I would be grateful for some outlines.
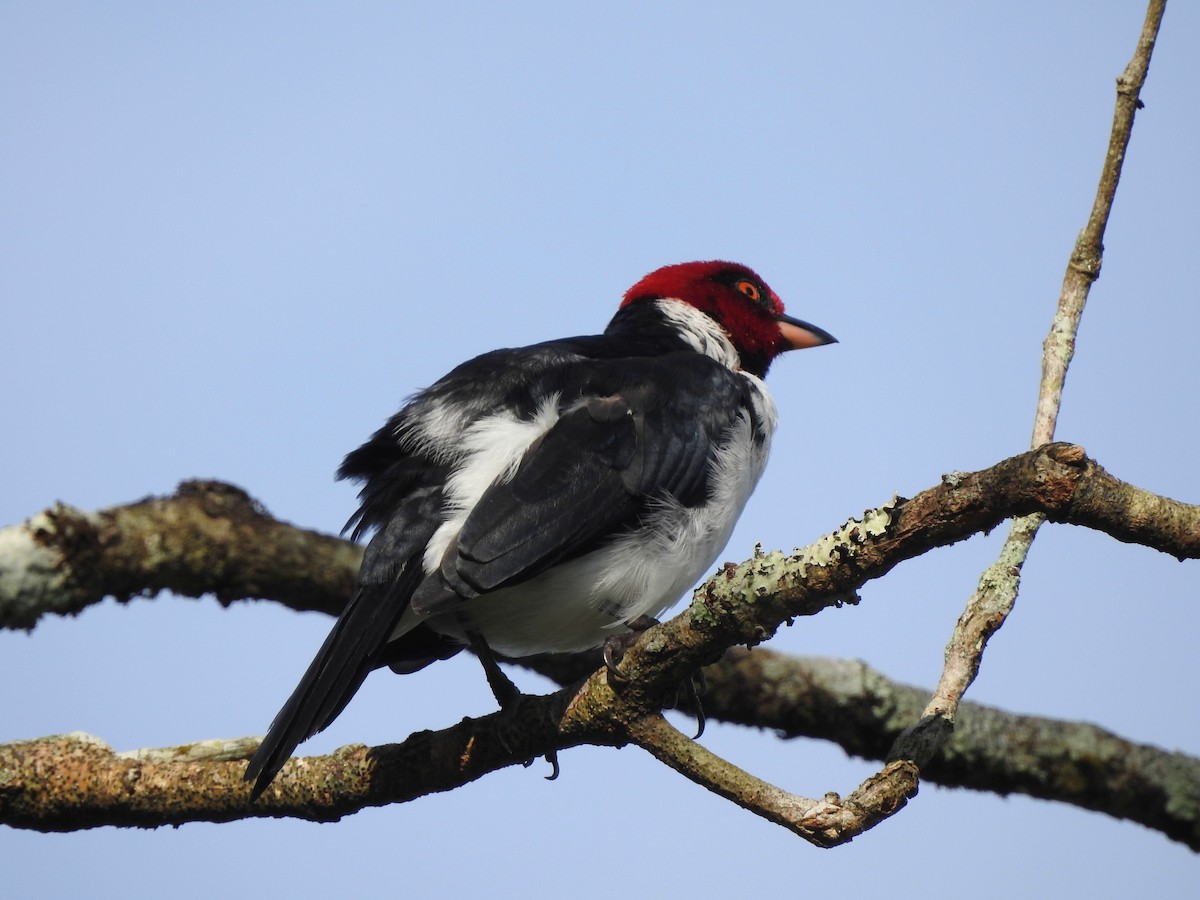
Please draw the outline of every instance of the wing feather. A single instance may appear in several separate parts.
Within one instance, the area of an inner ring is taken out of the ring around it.
[[[698,354],[675,354],[661,358],[599,363],[590,368],[590,376],[558,421],[527,453],[512,479],[491,486],[469,514],[441,571],[460,594],[470,596],[523,581],[564,560],[582,554],[613,533],[636,527],[649,505],[668,497],[691,507],[709,498],[710,462],[718,445],[733,425],[745,400],[743,382],[726,368]]]

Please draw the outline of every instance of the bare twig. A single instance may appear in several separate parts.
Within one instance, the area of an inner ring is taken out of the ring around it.
[[[1043,347],[1042,372],[1031,445],[1035,448],[1053,441],[1067,370],[1073,355],[1079,322],[1092,284],[1100,275],[1104,236],[1151,57],[1165,7],[1165,0],[1151,0],[1134,55],[1117,82],[1117,98],[1110,138],[1093,207],[1068,262],[1054,319]],[[1019,590],[1021,570],[1037,532],[1045,518],[1041,513],[1015,519],[997,561],[982,573],[976,590],[969,599],[946,648],[944,669],[920,722],[898,742],[892,753],[901,757],[911,753],[930,723],[953,724],[961,698],[976,677],[988,639],[1001,627],[1014,605]],[[921,748],[922,756],[937,748],[948,729],[939,726],[933,745]]]
[[[1078,328],[1091,285],[1100,277],[1103,253],[1103,240],[1131,135],[1137,109],[1141,106],[1140,93],[1146,79],[1152,54],[1167,0],[1151,0],[1134,55],[1116,83],[1117,95],[1110,137],[1094,203],[1086,224],[1079,234],[1067,266],[1055,315],[1043,347],[1042,374],[1031,444],[1034,448],[1054,440],[1055,429],[1068,367],[1073,356]]]
[[[631,726],[630,735],[633,741],[658,759],[694,782],[760,816],[782,826],[817,846],[830,847],[845,843],[901,809],[917,790],[917,767],[907,760],[890,763],[879,773],[871,777],[846,798],[828,792],[820,801],[790,793],[763,781],[715,755],[677,730],[659,715],[650,715]]]

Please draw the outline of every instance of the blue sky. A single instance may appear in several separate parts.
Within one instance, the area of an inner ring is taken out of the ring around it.
[[[171,491],[182,478],[213,477],[239,483],[282,519],[334,533],[354,508],[353,487],[331,480],[338,463],[412,392],[478,351],[602,329],[623,290],[658,264],[726,257],[755,266],[796,314],[836,333],[841,345],[779,360],[769,378],[782,416],[771,465],[723,558],[806,543],[865,508],[1026,449],[1041,352],[1069,249],[1089,210],[1111,120],[1114,80],[1129,59],[1144,11],[1138,4],[1077,2],[1051,4],[709,3],[200,4],[5,2],[0,11],[0,293],[5,297],[0,523],[16,523],[57,500],[89,509]],[[324,825],[269,821],[58,835],[0,832],[6,884],[13,896],[198,896],[348,892],[527,897],[754,893],[848,885],[910,897],[986,875],[975,896],[1190,896],[1200,871],[1193,853],[1137,826],[1047,803],[926,787],[904,813],[843,849],[821,852],[685,782],[638,750],[564,753],[562,778],[547,784],[537,769],[502,772],[462,790]],[[1058,427],[1120,478],[1168,495],[1197,502],[1195,212],[1200,206],[1200,10],[1180,2],[1167,10]],[[275,607],[162,597],[43,623],[31,634],[0,634],[1,740],[86,729],[122,749],[262,733],[329,627],[329,620]],[[1035,545],[1016,612],[992,644],[970,698],[1021,712],[1093,721],[1136,741],[1200,754],[1200,724],[1194,710],[1198,567],[1078,529],[1047,527]],[[864,589],[862,604],[798,622],[772,643],[781,651],[863,658],[900,681],[931,687],[956,616],[1001,533],[915,560]],[[340,720],[302,750],[388,741],[492,709],[493,702],[474,660],[457,659],[404,679],[376,674]],[[749,769],[801,793],[848,792],[875,767],[821,744],[711,724],[704,742]]]

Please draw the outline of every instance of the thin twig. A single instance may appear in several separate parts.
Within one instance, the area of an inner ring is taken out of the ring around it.
[[[817,800],[790,793],[764,781],[717,756],[676,729],[659,714],[642,718],[630,727],[630,738],[662,762],[709,790],[819,846],[830,847],[845,843],[901,809],[917,791],[917,767],[906,761],[894,761],[867,780],[845,799],[832,792]]]
[[[1053,441],[1066,375],[1074,350],[1078,328],[1091,285],[1099,277],[1103,252],[1103,240],[1151,57],[1165,7],[1165,0],[1151,0],[1134,55],[1117,82],[1117,97],[1109,143],[1093,207],[1075,245],[1066,269],[1056,312],[1043,347],[1042,372],[1031,445],[1034,449]],[[962,696],[976,677],[988,639],[1000,628],[1014,606],[1020,583],[1020,573],[1037,532],[1045,518],[1041,513],[1015,519],[996,563],[985,569],[954,630],[946,649],[944,669],[922,719],[953,723]],[[913,738],[921,729],[917,728],[894,748],[894,754],[905,755],[904,740]]]

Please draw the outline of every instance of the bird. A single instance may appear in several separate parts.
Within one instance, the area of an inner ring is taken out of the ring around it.
[[[603,333],[490,351],[463,363],[413,397],[363,444],[346,456],[337,477],[360,482],[359,507],[344,528],[355,542],[370,534],[352,597],[246,767],[252,800],[263,793],[300,743],[330,725],[372,671],[385,666],[403,675],[471,647],[483,662],[490,686],[503,708],[518,695],[494,657],[597,650],[664,612],[715,562],[764,470],[778,410],[763,380],[772,361],[782,352],[836,343],[828,331],[785,314],[780,298],[751,268],[716,259],[667,265],[649,273],[627,291]]]

